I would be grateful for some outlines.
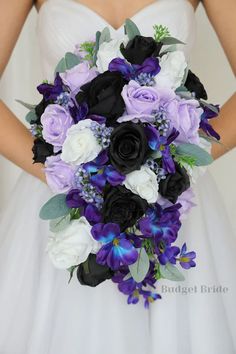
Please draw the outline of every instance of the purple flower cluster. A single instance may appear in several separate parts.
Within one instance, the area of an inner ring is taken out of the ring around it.
[[[191,90],[189,98],[181,96],[181,90],[174,90],[171,83],[179,81],[179,71],[169,64],[169,71],[162,73],[165,69],[160,51],[163,44],[152,38],[137,35],[126,44],[121,46],[122,57],[112,58],[108,65],[108,70],[99,73],[95,60],[99,55],[100,65],[104,54],[99,52],[99,47],[90,41],[77,47],[85,51],[83,56],[70,53],[66,58],[64,71],[56,74],[54,83],[45,82],[38,86],[38,91],[43,95],[43,99],[33,112],[37,119],[31,122],[31,132],[36,137],[33,149],[35,162],[45,163],[45,172],[48,183],[54,193],[64,194],[64,205],[58,205],[54,212],[55,218],[58,209],[58,217],[70,216],[69,223],[76,219],[85,220],[92,240],[98,246],[95,253],[96,257],[91,253],[85,263],[72,265],[77,269],[77,276],[81,284],[94,286],[107,279],[111,278],[118,286],[119,291],[126,295],[128,304],[135,304],[142,298],[146,307],[161,297],[155,290],[161,278],[165,277],[165,267],[178,267],[188,269],[195,266],[195,252],[188,251],[185,242],[181,249],[175,244],[181,225],[180,218],[193,206],[189,171],[199,163],[195,154],[191,155],[199,143],[199,131],[200,127],[207,135],[219,139],[218,135],[210,125],[209,120],[216,116],[216,106],[203,106],[199,89],[200,81],[193,75],[188,77],[187,83]],[[190,153],[182,153],[181,146],[190,146]],[[169,78],[164,85],[159,85],[165,76]],[[196,81],[198,94],[194,95]],[[165,58],[165,68],[169,61]],[[162,75],[162,79],[158,81],[158,75]]]

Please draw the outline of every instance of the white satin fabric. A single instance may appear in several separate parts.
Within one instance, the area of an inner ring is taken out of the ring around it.
[[[54,269],[45,252],[48,234],[48,224],[37,217],[41,206],[51,195],[48,187],[26,173],[22,173],[8,201],[0,220],[0,354],[171,354],[236,354],[236,318],[235,303],[236,287],[234,274],[236,267],[236,242],[214,183],[208,173],[200,178],[195,188],[197,206],[183,223],[178,242],[179,247],[185,240],[189,248],[197,251],[197,267],[185,272],[186,280],[182,283],[160,281],[157,289],[164,298],[151,305],[148,311],[140,304],[134,306],[126,304],[126,297],[118,291],[116,285],[108,281],[95,288],[81,286],[75,277],[68,286],[68,272]],[[38,19],[38,31],[41,48],[41,56],[45,78],[50,78],[58,61],[66,51],[73,50],[75,44],[91,38],[97,30],[101,30],[107,23],[99,16],[85,6],[77,3],[73,0],[48,0],[41,9]],[[158,0],[132,17],[144,35],[153,35],[152,26],[156,23],[168,25],[172,34],[186,42],[185,52],[187,56],[194,41],[194,10],[186,0]],[[113,36],[121,36],[123,28],[116,30],[110,26]],[[179,293],[192,290],[191,294],[186,295]]]

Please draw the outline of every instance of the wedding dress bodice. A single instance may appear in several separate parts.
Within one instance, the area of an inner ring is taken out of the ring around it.
[[[96,31],[101,30],[107,25],[110,29],[112,38],[118,38],[124,35],[124,30],[123,25],[117,29],[113,28],[103,17],[88,7],[75,0],[46,0],[39,12],[37,28],[40,46],[42,67],[45,79],[52,79],[53,73],[57,63],[64,55],[68,50],[73,52],[76,44],[89,40],[93,40],[95,35]],[[195,22],[194,9],[188,0],[155,0],[151,4],[146,6],[131,17],[130,19],[136,23],[142,35],[147,36],[153,36],[153,24],[161,24],[169,27],[171,35],[183,41],[186,44],[179,47],[185,52],[186,57],[188,57],[194,42],[195,34]]]

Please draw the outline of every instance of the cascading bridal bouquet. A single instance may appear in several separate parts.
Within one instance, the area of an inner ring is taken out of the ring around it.
[[[162,297],[155,291],[155,285],[162,278],[176,281],[185,279],[179,268],[188,269],[195,266],[195,252],[188,251],[185,243],[180,247],[176,245],[178,233],[181,227],[181,220],[194,204],[191,186],[198,170],[212,162],[208,149],[211,141],[220,140],[208,121],[218,115],[219,107],[205,103],[207,95],[201,82],[188,68],[183,52],[176,48],[183,43],[172,37],[166,27],[154,25],[154,37],[143,37],[134,23],[128,19],[124,25],[125,33],[123,39],[111,39],[108,27],[96,33],[96,40],[77,45],[74,53],[67,53],[56,67],[54,83],[44,82],[37,89],[44,96],[37,106],[26,105],[30,110],[26,117],[34,137],[34,163],[44,163],[47,183],[55,195],[41,208],[40,217],[44,220],[50,220],[50,233],[47,249],[48,254],[55,267],[70,270],[70,280],[76,270],[80,284],[94,287],[109,278],[118,285],[119,290],[128,296],[128,304],[135,304],[143,297],[145,306]]]

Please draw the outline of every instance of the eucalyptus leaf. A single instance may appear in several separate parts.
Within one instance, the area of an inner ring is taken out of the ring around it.
[[[219,114],[219,110],[213,105],[206,102],[202,100],[200,100],[200,103],[204,106],[208,108],[217,114]]]
[[[160,264],[159,270],[162,277],[169,280],[176,281],[181,281],[185,280],[185,278],[181,272],[179,271],[177,267],[170,263],[165,264],[167,265],[162,265]]]
[[[163,45],[168,45],[181,44],[185,44],[184,42],[180,41],[180,40],[173,37],[168,36],[166,37],[162,39],[161,38],[161,43],[163,43]]]
[[[135,281],[138,282],[138,283],[143,281],[148,272],[150,264],[149,258],[144,248],[140,248],[142,249],[138,249],[139,254],[138,257],[137,261],[133,264],[129,265],[129,269],[132,276]]]
[[[44,204],[40,211],[39,217],[44,220],[49,220],[56,219],[60,217],[65,216],[69,214],[71,209],[66,205],[66,195],[64,194],[59,194],[57,195],[52,197],[48,202]]]
[[[182,81],[182,85],[184,85],[187,79],[189,70],[189,69],[188,65],[185,69],[184,75]]]
[[[108,27],[106,27],[102,30],[99,40],[99,45],[100,45],[104,42],[110,42],[111,39],[110,30]]]
[[[187,93],[187,92],[191,94],[191,92],[183,85],[179,86],[175,91],[177,93],[181,92],[180,93],[182,92],[185,93]]]
[[[123,278],[123,281],[125,281],[131,278],[132,276],[130,272]]]
[[[72,68],[80,63],[80,60],[78,56],[73,53],[69,52],[68,51],[65,55],[65,57],[66,69],[68,70]]]
[[[185,91],[177,90],[175,91],[179,97],[186,99],[191,99],[193,98],[192,93],[187,90]]]
[[[55,69],[55,75],[57,72],[62,73],[66,71],[66,63],[65,58],[62,58],[57,65]]]
[[[125,22],[125,32],[127,35],[129,39],[130,40],[131,40],[137,35],[141,35],[141,34],[137,26],[132,20],[128,19],[126,19]]]
[[[29,104],[20,100],[16,99],[16,102],[20,103],[22,105],[26,108],[30,110],[34,110],[37,105]]]
[[[98,31],[96,33],[96,38],[94,52],[93,60],[93,64],[96,65],[97,58],[97,54],[99,49],[99,43],[101,35],[101,33],[102,32]]]
[[[70,276],[68,281],[68,285],[70,283],[73,277],[74,272],[76,269],[77,267],[78,269],[78,265],[76,265],[71,267],[67,270],[70,272]]]
[[[227,149],[223,143],[219,140],[218,140],[215,138],[211,136],[208,136],[203,134],[199,134],[200,137],[211,143],[216,143],[220,145],[225,147],[226,149],[227,151]],[[229,148],[228,150],[230,150]]]
[[[172,45],[171,45],[163,51],[162,50],[161,55],[162,57],[165,53],[166,54],[170,52],[173,52],[177,50],[176,44]]]
[[[181,155],[193,157],[195,160],[196,167],[197,166],[205,166],[211,164],[213,161],[213,159],[211,155],[206,151],[197,145],[188,143],[184,144],[182,144],[177,146],[176,150],[176,154],[181,156]]]
[[[56,233],[63,230],[67,227],[70,222],[71,218],[70,219],[70,214],[69,214],[62,217],[56,219],[50,220],[50,231]]]
[[[32,124],[38,120],[38,118],[36,114],[35,110],[30,110],[32,111],[28,112],[25,118],[25,119],[28,123]]]

